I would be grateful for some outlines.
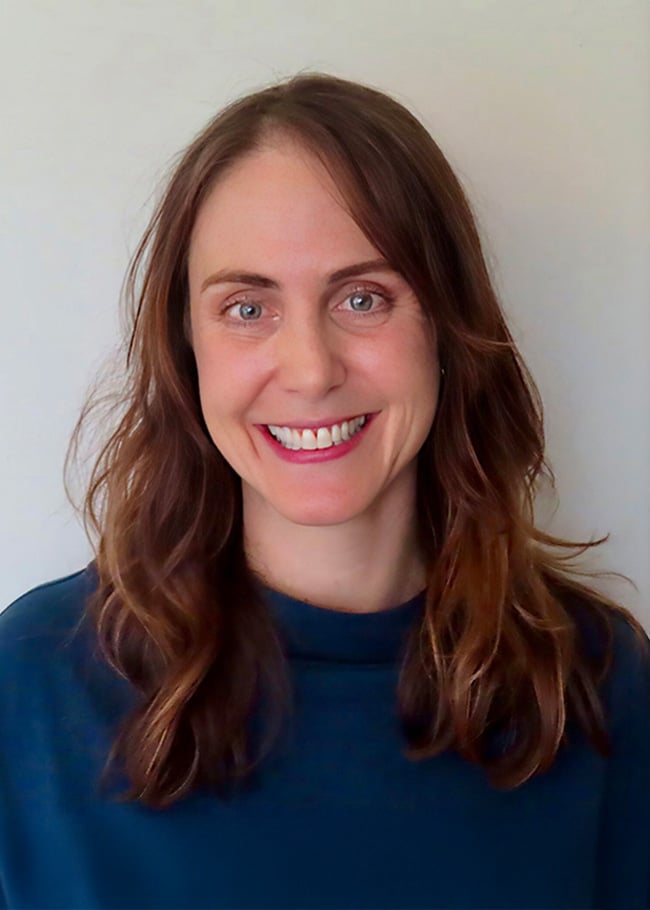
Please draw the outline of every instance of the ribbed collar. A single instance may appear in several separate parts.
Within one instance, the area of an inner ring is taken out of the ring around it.
[[[271,610],[286,646],[288,656],[315,660],[370,663],[391,662],[399,657],[408,631],[422,615],[425,599],[425,591],[421,592],[409,601],[380,611],[369,613],[350,613],[316,606],[262,585],[262,593]]]

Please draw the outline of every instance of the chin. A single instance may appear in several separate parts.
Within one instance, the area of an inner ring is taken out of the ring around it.
[[[351,502],[343,503],[306,503],[302,501],[291,505],[285,502],[273,504],[275,508],[287,521],[304,526],[329,526],[341,524],[351,520],[360,514],[361,507],[355,508]]]

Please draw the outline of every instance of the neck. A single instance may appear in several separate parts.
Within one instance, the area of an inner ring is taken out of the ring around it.
[[[380,611],[408,601],[425,588],[427,581],[426,563],[418,547],[414,499],[409,508],[399,501],[385,501],[374,509],[338,524],[324,526],[300,525],[290,521],[267,503],[243,493],[244,545],[248,564],[265,584],[296,599],[329,609],[348,612],[365,613]]]

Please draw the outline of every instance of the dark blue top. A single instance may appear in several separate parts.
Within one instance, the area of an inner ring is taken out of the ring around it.
[[[411,763],[403,755],[395,699],[400,650],[406,631],[422,612],[423,596],[382,612],[359,615],[318,608],[265,588],[265,595],[286,641],[297,697],[293,723],[252,787],[228,804],[200,791],[161,811],[134,803],[119,804],[96,790],[115,724],[132,702],[132,689],[96,657],[90,624],[72,634],[96,577],[91,568],[35,589],[16,601],[0,617],[0,886],[10,908],[492,908],[648,908],[650,887],[650,667],[634,648],[630,625],[617,619],[615,665],[605,693],[614,748],[613,758],[604,761],[579,735],[561,752],[551,770],[508,792],[492,789],[482,771],[450,752],[427,762]]]

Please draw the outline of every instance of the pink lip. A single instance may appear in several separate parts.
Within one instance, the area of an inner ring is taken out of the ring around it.
[[[264,438],[276,454],[284,460],[289,462],[307,464],[341,458],[357,446],[365,435],[376,414],[371,414],[362,428],[350,439],[340,444],[326,449],[304,450],[293,450],[285,448],[275,439],[264,425],[257,425]],[[318,427],[324,424],[317,424]]]

